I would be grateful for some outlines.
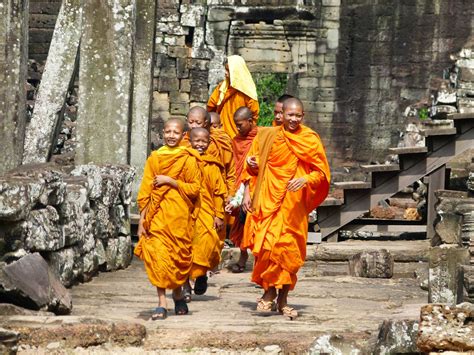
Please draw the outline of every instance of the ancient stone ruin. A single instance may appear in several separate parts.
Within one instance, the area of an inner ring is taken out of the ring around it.
[[[474,74],[473,1],[460,0],[433,1],[265,0],[120,0],[94,1],[66,0],[0,0],[0,273],[0,304],[0,311],[9,321],[0,324],[0,352],[15,351],[19,342],[34,347],[86,347],[113,343],[122,346],[142,346],[148,332],[157,331],[144,324],[98,320],[84,324],[55,325],[44,329],[33,326],[26,331],[21,317],[49,317],[74,313],[73,289],[103,272],[125,269],[132,263],[131,217],[137,218],[135,200],[146,156],[161,144],[162,125],[171,117],[183,118],[192,105],[205,106],[210,93],[224,76],[224,58],[235,53],[244,57],[260,89],[278,80],[285,92],[303,99],[306,123],[320,134],[328,153],[333,179],[330,196],[319,208],[309,231],[309,243],[323,241],[314,255],[307,255],[307,269],[324,278],[340,276],[336,284],[365,284],[373,291],[405,277],[406,297],[423,292],[423,305],[405,317],[397,315],[401,300],[377,293],[375,298],[387,299],[384,318],[377,318],[378,329],[359,334],[354,330],[343,332],[339,323],[332,333],[296,333],[333,320],[332,308],[325,314],[303,312],[305,325],[292,329],[291,338],[312,337],[305,349],[315,354],[374,353],[383,354],[473,350],[474,250],[474,177],[472,156],[474,151]],[[288,349],[281,344],[266,344],[266,353],[281,353]],[[349,299],[355,306],[364,296],[364,291]],[[261,93],[261,104],[271,107],[274,103]],[[242,287],[242,279],[221,288]]]

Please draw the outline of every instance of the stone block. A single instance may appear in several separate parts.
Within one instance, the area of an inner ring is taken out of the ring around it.
[[[275,50],[269,51],[256,48],[250,48],[244,47],[246,48],[238,48],[236,53],[240,55],[248,62],[256,62],[260,61],[273,62],[292,62],[292,56],[290,51]]]
[[[463,279],[461,266],[469,263],[469,249],[444,245],[440,247],[434,247],[430,249],[429,266],[429,288],[428,301],[431,303],[445,303],[451,305],[458,303],[462,300],[463,292]]]
[[[175,77],[170,77],[160,76],[158,80],[158,91],[163,92],[175,91],[179,90],[179,79]]]
[[[24,243],[25,249],[32,252],[39,251],[51,251],[58,250],[64,247],[66,243],[64,235],[59,225],[59,215],[56,209],[51,206],[46,206],[46,208],[31,211],[29,218],[24,222],[22,223],[22,227],[24,235]]]
[[[196,4],[184,4],[180,6],[181,17],[180,22],[183,26],[192,27],[200,27],[203,25],[205,9],[204,5]]]
[[[325,63],[325,64],[323,67],[323,76],[326,77],[332,77],[336,76],[337,72],[336,69],[336,65],[334,64]]]
[[[473,82],[474,80],[474,68],[466,67],[462,67],[460,68],[459,79],[466,82]]]
[[[432,352],[453,351],[465,352],[474,350],[474,307],[472,303],[462,303],[455,306],[450,306],[443,304],[431,304],[423,306],[421,309],[417,346],[419,351],[428,353]]]
[[[447,119],[448,115],[450,114],[457,113],[457,109],[455,106],[447,105],[438,105],[434,107],[432,114],[432,119]]]
[[[230,7],[220,7],[216,6],[211,9],[209,9],[207,17],[207,21],[212,22],[223,22],[230,21],[233,19],[235,11],[234,8]]]
[[[371,251],[359,253],[354,255],[349,258],[349,274],[356,277],[379,278],[391,278],[393,275],[394,260],[391,254],[386,249],[382,249],[377,251]]]
[[[340,6],[338,5],[336,6],[323,6],[321,9],[321,15],[324,20],[334,21],[338,21],[340,17]]]
[[[159,6],[158,8],[157,6],[157,13],[156,11],[157,19],[161,22],[179,22],[179,13],[178,9],[174,7],[170,8],[164,8],[163,6]]]
[[[171,103],[170,112],[171,115],[180,115],[184,116],[188,113],[189,107],[189,103]],[[193,96],[193,94],[190,95]]]
[[[66,248],[61,250],[49,253],[48,258],[48,263],[50,267],[54,273],[59,279],[62,285],[69,287],[73,285],[75,280],[74,267],[74,261],[75,257],[73,248]]]
[[[463,284],[464,288],[463,301],[474,303],[474,266],[472,265],[464,265],[462,266],[463,276]]]
[[[46,309],[57,314],[70,314],[72,307],[72,300],[69,293],[60,282],[39,253],[29,254],[19,260],[7,265],[3,263],[0,275],[0,292],[4,300],[8,299],[12,303],[26,308],[35,309]]]
[[[189,56],[190,52],[190,48],[189,48],[185,46],[168,46],[168,54],[170,57],[181,58],[186,58]]]
[[[163,38],[163,42],[165,45],[178,46],[184,46],[185,44],[185,36],[181,35],[182,36],[174,36],[167,34],[169,35],[164,36]]]
[[[17,221],[25,219],[29,215],[30,211],[39,200],[45,189],[44,184],[39,180],[27,177],[13,177],[9,178],[3,177],[0,180],[0,220],[7,221]]]
[[[177,78],[181,79],[190,77],[189,76],[189,71],[188,62],[186,58],[177,58],[176,61],[176,74]]]
[[[416,343],[418,332],[419,324],[418,320],[385,320],[380,327],[375,347],[374,354],[402,354],[407,353],[409,354],[418,353],[418,349]]]
[[[465,97],[467,98],[458,98],[458,102],[457,102],[459,113],[474,113],[474,100],[473,98],[469,98]]]
[[[328,29],[327,34],[327,43],[328,49],[337,49],[339,45],[339,29]]]
[[[190,99],[189,93],[183,93],[178,91],[174,91],[169,93],[169,96],[171,104],[176,103],[184,103],[188,104]]]
[[[180,82],[180,92],[190,92],[191,88],[191,80],[187,79],[181,79]]]
[[[167,93],[161,93],[157,91],[153,91],[153,97],[152,110],[155,111],[169,111],[170,104],[169,101],[169,94]],[[182,79],[181,82],[183,81]]]
[[[184,27],[178,22],[157,22],[156,29],[157,36],[158,35],[162,33],[174,35],[187,35],[189,31],[188,29]]]

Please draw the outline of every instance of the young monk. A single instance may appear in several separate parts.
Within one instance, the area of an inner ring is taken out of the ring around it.
[[[296,274],[305,261],[308,224],[308,214],[318,206],[327,196],[330,179],[330,172],[323,145],[318,135],[308,127],[302,125],[304,114],[303,106],[300,100],[296,98],[286,99],[283,105],[283,126],[268,129],[266,136],[257,136],[253,143],[246,162],[247,173],[257,177],[252,197],[247,188],[244,196],[243,207],[248,213],[245,229],[245,237],[249,239],[255,259],[252,281],[262,286],[265,291],[257,306],[257,311],[269,312],[276,307],[279,312],[291,320],[298,316],[297,310],[287,305],[288,292],[294,288],[297,280]],[[276,297],[278,303],[273,303]]]
[[[191,129],[198,127],[207,129],[210,133],[210,144],[206,153],[218,159],[224,165],[223,177],[227,190],[226,197],[234,195],[235,181],[235,165],[233,157],[232,143],[229,136],[226,135],[222,130],[210,128],[210,117],[208,112],[203,107],[195,106],[190,109],[187,115],[186,120],[189,127]],[[186,134],[181,144],[190,148],[189,134]]]
[[[138,230],[139,240],[134,252],[144,262],[149,281],[157,288],[158,296],[158,305],[152,316],[152,320],[163,319],[167,318],[167,309],[166,290],[171,289],[177,315],[183,315],[188,313],[188,308],[182,294],[182,286],[186,281],[192,266],[192,230],[188,226],[193,224],[192,215],[200,190],[201,174],[197,162],[201,157],[193,150],[179,145],[183,136],[184,123],[178,119],[170,119],[164,125],[163,136],[165,145],[156,151],[152,152],[145,165],[144,173],[137,199],[140,212],[140,217]]]
[[[241,184],[244,165],[247,154],[250,149],[253,140],[257,134],[257,128],[253,123],[252,111],[245,106],[238,108],[234,115],[234,120],[238,133],[234,138],[232,143],[236,170],[236,180],[235,191],[239,190]],[[238,206],[233,206],[228,204],[226,207],[226,211],[235,215],[235,219],[230,230],[230,238],[234,245],[240,248],[240,257],[236,264],[232,264],[231,271],[234,273],[240,273],[244,271],[248,256],[247,248],[243,245],[247,244],[242,242],[243,232],[246,216],[245,212]]]
[[[224,204],[226,188],[222,178],[222,172],[223,167],[219,160],[214,157],[207,154],[206,153],[210,140],[210,133],[205,129],[200,127],[191,129],[190,136],[191,147],[198,151],[202,160],[198,164],[201,170],[201,191],[198,205],[199,207],[195,224],[193,240],[193,264],[190,274],[190,279],[195,279],[194,289],[194,293],[198,295],[204,294],[207,289],[207,271],[215,268],[219,263],[221,259],[221,254],[224,244],[224,238],[220,233],[224,227]]]
[[[209,112],[210,117],[211,121],[211,128],[218,129],[222,129],[222,124],[220,119],[220,115],[216,112]]]
[[[283,108],[283,104],[285,100],[289,98],[293,98],[293,96],[286,94],[284,94],[278,98],[275,104],[274,109],[274,119],[272,123],[273,126],[278,126],[282,125]]]

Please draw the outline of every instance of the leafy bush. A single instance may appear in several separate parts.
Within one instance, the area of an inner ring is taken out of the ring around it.
[[[258,122],[257,123],[258,126],[271,126],[273,119],[273,112],[275,103],[278,98],[285,93],[288,79],[287,74],[281,73],[259,73],[253,75],[256,85],[260,109]]]

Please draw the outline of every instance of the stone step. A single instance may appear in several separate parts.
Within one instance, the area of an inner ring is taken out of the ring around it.
[[[369,165],[361,165],[362,170],[366,172],[388,172],[399,171],[401,167],[397,164],[371,164]]]
[[[449,115],[448,114],[448,119],[455,120],[466,120],[473,119],[474,121],[474,113],[457,113]]]
[[[389,153],[394,154],[402,155],[403,154],[414,154],[427,153],[429,149],[425,146],[421,146],[419,147],[399,147],[389,148]]]
[[[437,136],[455,135],[457,133],[457,129],[455,128],[438,128],[436,129],[428,129],[422,130],[421,129],[420,134],[426,137]]]
[[[362,241],[351,240],[335,243],[323,243],[317,246],[314,251],[308,249],[308,253],[307,260],[324,261],[332,262],[335,261],[347,261],[351,256],[364,251],[371,251],[375,250],[386,249],[392,254],[395,262],[424,262],[428,261],[429,242],[428,240],[417,241]]]
[[[337,182],[333,184],[336,188],[345,189],[343,190],[356,189],[369,189],[371,188],[371,184],[370,182],[356,181],[352,181],[348,182]]]
[[[343,204],[343,200],[332,197],[328,197],[323,201],[319,207],[335,206],[339,206]]]

